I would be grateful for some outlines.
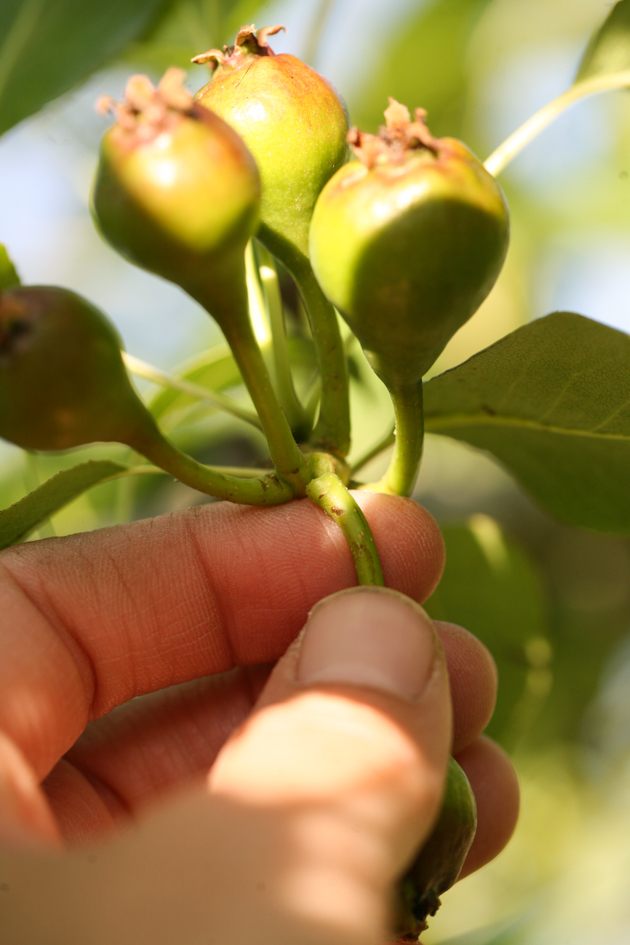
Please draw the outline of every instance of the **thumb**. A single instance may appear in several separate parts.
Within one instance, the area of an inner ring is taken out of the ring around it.
[[[281,828],[270,833],[274,853],[269,862],[263,839],[248,855],[262,858],[252,869],[268,874],[271,861],[275,877],[293,891],[292,912],[313,915],[341,933],[338,941],[379,942],[385,934],[393,885],[430,830],[439,809],[451,739],[451,709],[446,669],[434,627],[425,612],[409,598],[388,589],[361,587],[338,593],[320,602],[311,613],[302,634],[276,666],[251,716],[223,747],[210,776],[210,791],[258,813],[265,811]]]

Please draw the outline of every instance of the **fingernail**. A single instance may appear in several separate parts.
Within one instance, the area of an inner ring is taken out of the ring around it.
[[[414,701],[420,696],[432,672],[437,653],[437,640],[432,622],[419,605],[403,595],[390,589],[358,587],[330,596],[315,606],[305,627],[297,667],[297,680],[305,685],[336,684],[373,688],[409,701]]]

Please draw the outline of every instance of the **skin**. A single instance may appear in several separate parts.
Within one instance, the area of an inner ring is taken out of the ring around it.
[[[217,505],[94,533],[20,546],[0,554],[0,937],[17,945],[74,941],[196,945],[201,942],[327,945],[382,945],[387,940],[388,904],[395,880],[429,831],[437,811],[449,750],[453,750],[471,780],[479,810],[479,829],[464,872],[479,868],[503,848],[517,820],[518,790],[510,762],[482,733],[494,706],[497,674],[488,651],[465,630],[443,623],[435,628],[390,590],[362,589],[326,597],[353,584],[352,562],[341,533],[319,510],[304,500],[270,510]],[[429,514],[406,499],[358,494],[381,551],[387,584],[421,602],[431,593],[443,567],[443,543]],[[399,663],[405,690],[365,683],[361,658],[321,662],[323,638],[329,650],[347,638],[352,609],[368,595],[369,612],[385,607],[389,651]],[[310,609],[325,596],[298,641]],[[415,663],[424,665],[421,681],[412,678]]]

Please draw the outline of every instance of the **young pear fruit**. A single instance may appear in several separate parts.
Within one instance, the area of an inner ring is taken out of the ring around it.
[[[425,113],[417,109],[414,121],[405,107],[390,99],[385,125],[377,136],[354,131],[350,138],[357,158],[340,169],[327,184],[316,203],[310,234],[311,263],[323,290],[340,311],[359,340],[373,366],[390,389],[409,387],[425,374],[455,332],[473,315],[494,285],[506,255],[509,233],[508,212],[500,186],[465,145],[451,138],[433,138],[425,124]]]
[[[194,62],[209,63],[214,72],[212,79],[195,96],[197,101],[220,115],[244,140],[257,162],[262,177],[261,229],[258,237],[284,263],[295,253],[307,256],[309,226],[315,202],[325,183],[347,158],[347,114],[343,103],[329,82],[299,59],[289,54],[274,54],[267,40],[283,28],[278,26],[257,30],[251,25],[240,30],[233,45],[220,50],[214,49],[195,57]]]
[[[62,450],[97,441],[116,441],[132,445],[139,436],[153,429],[153,420],[131,385],[122,359],[120,338],[106,316],[83,298],[67,289],[50,286],[20,286],[0,292],[0,436],[28,450]]]
[[[194,100],[183,84],[183,71],[170,69],[155,89],[146,76],[134,76],[128,81],[124,103],[117,105],[108,98],[101,101],[101,109],[115,112],[116,121],[103,138],[93,195],[93,210],[97,225],[108,242],[130,261],[179,285],[195,297],[201,293],[205,304],[215,296],[216,303],[212,313],[220,323],[235,281],[242,277],[244,248],[258,226],[260,180],[255,161],[240,137],[222,119]]]

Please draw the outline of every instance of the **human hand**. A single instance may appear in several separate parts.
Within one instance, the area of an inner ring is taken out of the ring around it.
[[[343,535],[308,502],[297,502],[270,511],[217,505],[120,528],[15,548],[0,556],[0,844],[0,938],[14,945],[88,943],[195,945],[212,941],[235,945],[254,940],[261,945],[381,945],[387,936],[388,906],[394,882],[429,831],[437,810],[449,751],[453,751],[468,774],[477,798],[480,827],[463,872],[474,870],[498,853],[514,828],[518,792],[509,762],[482,734],[495,698],[494,664],[482,645],[460,628],[438,624],[446,668],[429,621],[392,592],[366,589],[339,594],[316,607],[303,636],[292,644],[315,602],[353,583],[352,563]],[[421,601],[429,595],[442,570],[442,545],[434,522],[411,501],[364,493],[360,499],[378,544],[388,585]]]

